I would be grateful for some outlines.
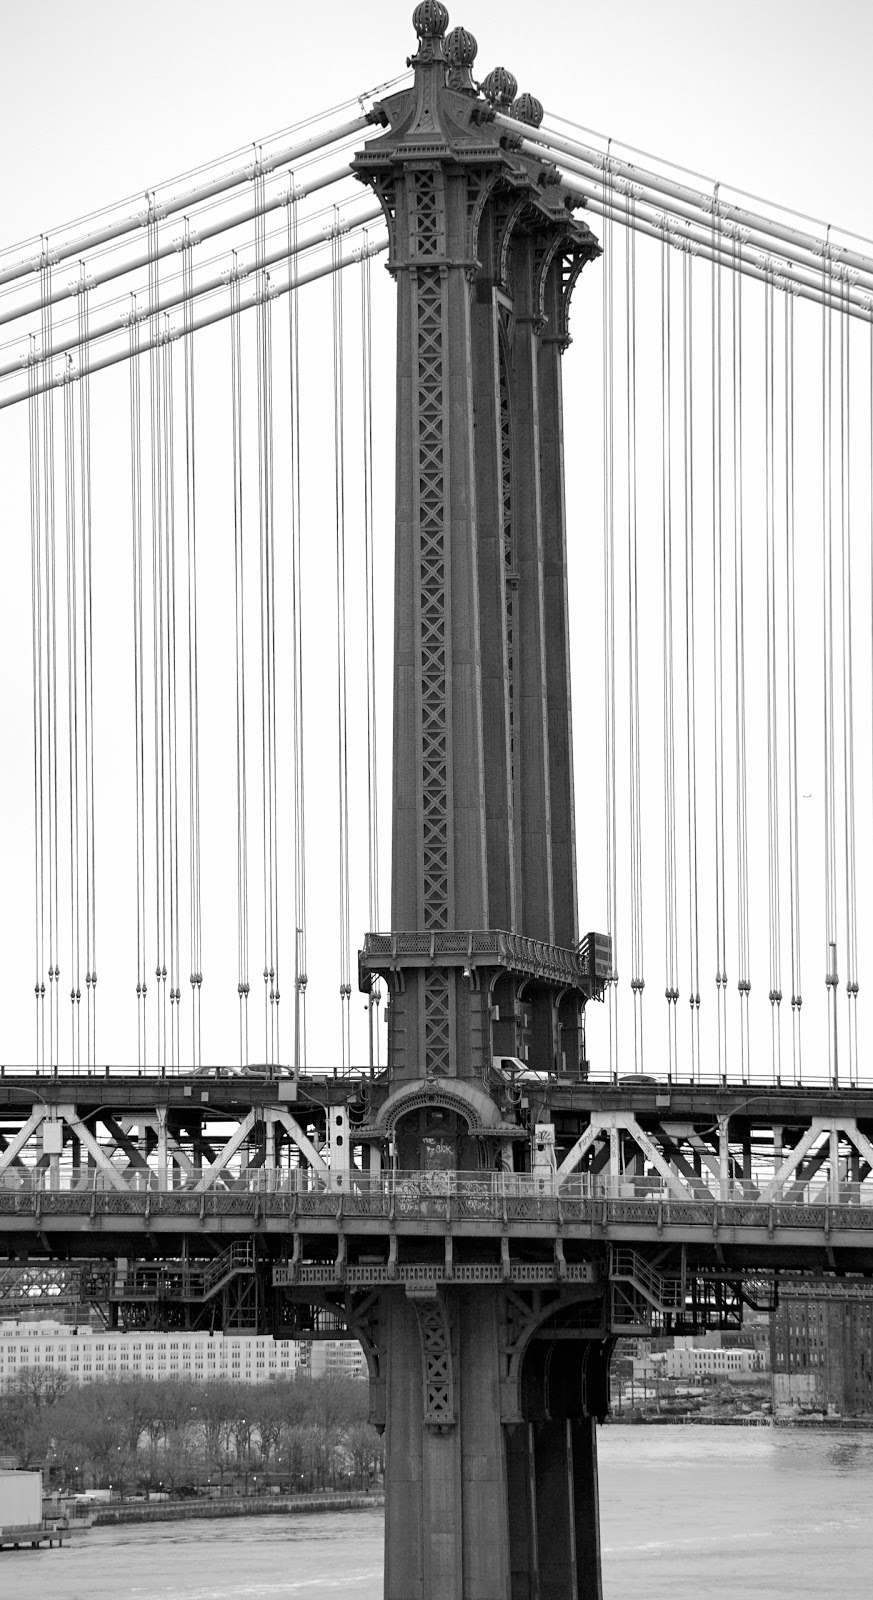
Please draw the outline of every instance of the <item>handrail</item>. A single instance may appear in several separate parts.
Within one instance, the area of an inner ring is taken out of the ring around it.
[[[495,1171],[427,1171],[392,1169],[376,1172],[262,1168],[235,1174],[229,1170],[219,1172],[210,1188],[200,1190],[198,1174],[163,1186],[152,1167],[125,1174],[127,1193],[157,1200],[165,1196],[199,1202],[214,1196],[283,1196],[303,1207],[321,1203],[334,1212],[340,1194],[350,1214],[393,1199],[397,1209],[419,1205],[444,1209],[446,1201],[494,1207],[510,1199],[544,1202],[624,1202],[647,1206],[699,1208],[709,1215],[714,1205],[757,1207],[765,1216],[769,1207],[762,1185],[749,1180],[730,1179],[722,1193],[716,1179],[696,1178],[693,1188],[680,1177],[685,1192],[680,1196],[659,1175],[632,1178],[573,1173],[564,1178],[547,1168],[527,1174]],[[0,1196],[19,1201],[27,1197],[86,1196],[107,1192],[119,1199],[124,1193],[101,1170],[68,1167],[57,1170],[11,1167],[0,1176]],[[791,1192],[774,1202],[780,1209],[819,1206],[865,1209],[873,1207],[873,1181],[833,1184],[826,1178],[792,1186]]]

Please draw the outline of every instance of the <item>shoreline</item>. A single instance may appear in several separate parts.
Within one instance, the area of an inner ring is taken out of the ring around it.
[[[868,1431],[873,1431],[873,1416],[851,1417],[833,1416],[797,1417],[702,1417],[692,1414],[686,1415],[641,1417],[634,1419],[611,1415],[607,1420],[610,1426],[701,1426],[724,1427],[766,1427]]]
[[[95,1508],[90,1525],[96,1527],[170,1520],[191,1520],[304,1512],[315,1513],[384,1507],[384,1494],[381,1490],[376,1492],[354,1491],[345,1493],[329,1492],[310,1494],[242,1497],[135,1504],[124,1504]]]

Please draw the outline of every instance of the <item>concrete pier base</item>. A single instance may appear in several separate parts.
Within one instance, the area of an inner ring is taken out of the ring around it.
[[[507,1294],[498,1288],[426,1287],[389,1290],[381,1295],[379,1345],[385,1386],[386,1470],[385,1600],[601,1600],[595,1421],[592,1417],[550,1415],[548,1391],[537,1421],[519,1414],[523,1363],[517,1361],[515,1380],[507,1356]],[[583,1392],[584,1344],[579,1341],[579,1395]],[[564,1373],[568,1346],[560,1346]]]

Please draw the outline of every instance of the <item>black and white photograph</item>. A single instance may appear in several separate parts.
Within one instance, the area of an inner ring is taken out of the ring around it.
[[[873,1555],[873,208],[869,174],[873,11],[859,0],[583,5],[413,2],[158,0],[145,9],[103,0],[6,2],[2,15],[0,307],[0,1589],[3,1600],[731,1600],[818,1600],[868,1589]]]

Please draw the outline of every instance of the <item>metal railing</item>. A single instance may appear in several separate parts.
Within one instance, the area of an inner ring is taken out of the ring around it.
[[[148,1301],[162,1300],[201,1301],[209,1299],[236,1274],[254,1272],[256,1267],[254,1241],[248,1239],[234,1242],[217,1257],[205,1264],[154,1266],[141,1266],[85,1273],[83,1280],[83,1294],[89,1299],[102,1291],[110,1298],[134,1301],[140,1299]]]
[[[334,1171],[306,1167],[231,1170],[174,1177],[166,1184],[152,1167],[128,1171],[115,1169],[121,1185],[101,1169],[60,1165],[57,1170],[15,1167],[0,1175],[0,1201],[33,1196],[106,1194],[205,1198],[211,1195],[283,1197],[301,1206],[320,1205],[333,1211],[341,1204],[347,1214],[385,1206],[396,1212],[434,1208],[442,1215],[448,1202],[457,1217],[467,1209],[492,1211],[508,1202],[628,1202],[709,1207],[722,1202],[742,1206],[834,1206],[873,1209],[873,1177],[862,1183],[818,1178],[801,1183],[786,1177],[781,1193],[771,1197],[766,1190],[773,1177],[762,1173],[757,1180],[724,1180],[707,1173],[690,1181],[677,1173],[671,1182],[659,1176],[635,1177],[574,1173],[564,1177],[548,1169],[522,1174],[499,1171],[424,1171],[391,1169],[376,1172]]]

